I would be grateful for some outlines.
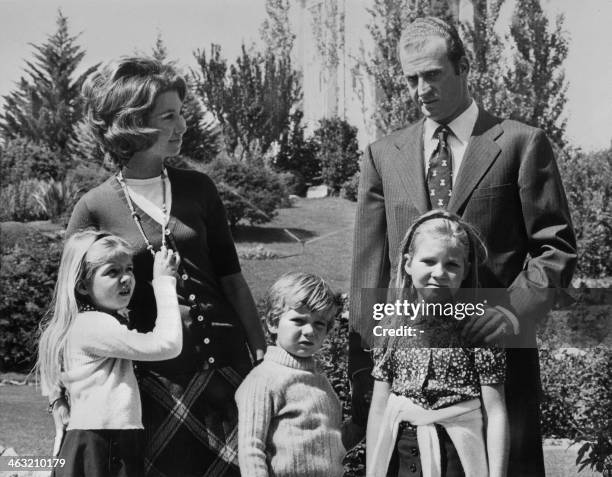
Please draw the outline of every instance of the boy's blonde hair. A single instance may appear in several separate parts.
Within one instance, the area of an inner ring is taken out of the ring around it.
[[[334,319],[338,306],[338,301],[334,292],[328,284],[320,277],[314,274],[299,272],[290,272],[283,275],[268,289],[265,299],[265,321],[267,326],[278,326],[281,315],[288,310],[303,307],[307,308],[310,312],[322,312],[327,314],[328,320],[328,331],[333,327]]]

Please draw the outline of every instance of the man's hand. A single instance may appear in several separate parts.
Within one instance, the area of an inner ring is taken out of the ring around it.
[[[501,339],[507,334],[511,328],[508,317],[501,311],[492,307],[485,307],[485,313],[481,316],[475,316],[467,322],[462,332],[462,338],[466,339],[473,344],[490,344]]]
[[[61,446],[70,415],[70,408],[65,398],[61,398],[54,402],[52,412],[55,429],[55,436],[52,456],[58,456]]]

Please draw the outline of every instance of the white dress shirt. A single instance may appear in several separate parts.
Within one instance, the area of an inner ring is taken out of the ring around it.
[[[451,150],[452,160],[452,173],[453,185],[456,181],[457,175],[461,165],[475,124],[478,116],[478,107],[473,99],[470,106],[456,118],[446,126],[453,132],[448,137],[447,141]],[[438,144],[438,139],[435,134],[436,129],[442,125],[427,117],[424,123],[424,158],[425,176],[427,176],[429,165],[429,161]]]

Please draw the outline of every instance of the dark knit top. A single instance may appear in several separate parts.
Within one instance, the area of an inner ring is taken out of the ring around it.
[[[184,329],[183,351],[179,357],[172,360],[144,365],[164,375],[189,373],[202,368],[203,362],[212,365],[233,364],[219,361],[226,359],[248,361],[242,328],[234,311],[220,288],[220,277],[240,272],[240,266],[223,205],[215,186],[209,177],[199,172],[166,167],[171,185],[172,203],[167,231],[169,247],[177,248],[182,260],[177,289]],[[142,332],[152,330],[156,316],[155,301],[151,285],[153,259],[132,217],[122,190],[115,176],[87,193],[77,202],[68,225],[66,237],[82,229],[93,228],[109,232],[127,240],[134,247],[134,266],[136,278],[136,289],[129,307],[132,313],[133,326]],[[145,213],[134,202],[134,207],[141,218],[144,233],[157,251],[161,245],[161,225]]]

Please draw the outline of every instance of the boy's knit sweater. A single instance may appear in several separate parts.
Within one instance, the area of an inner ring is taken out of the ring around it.
[[[236,392],[239,415],[239,460],[242,477],[265,477],[269,476],[286,477],[334,477],[343,475],[342,461],[346,452],[341,441],[341,429],[342,415],[340,402],[326,377],[315,370],[314,358],[297,358],[276,346],[270,346],[267,351],[263,362],[250,372]]]
[[[78,314],[68,333],[65,365],[66,371],[62,373],[61,378],[70,396],[70,419],[67,429],[132,429],[143,428],[140,396],[133,368],[132,360],[144,361],[169,359],[179,355],[182,345],[182,328],[176,292],[176,280],[170,275],[153,279],[153,285],[158,311],[154,329],[148,333],[140,333],[121,324],[115,317],[101,311],[86,311]]]

